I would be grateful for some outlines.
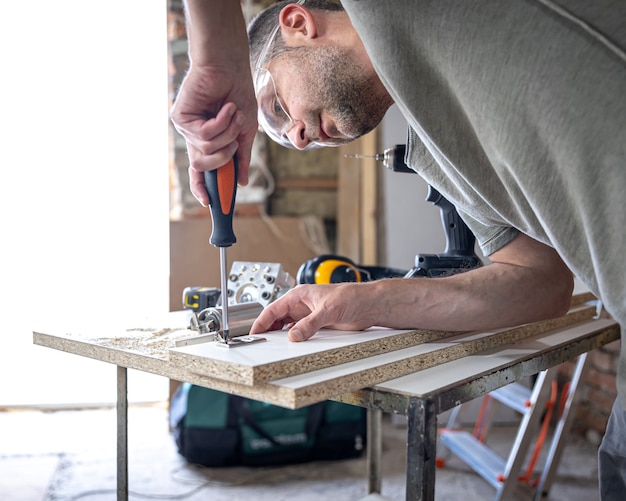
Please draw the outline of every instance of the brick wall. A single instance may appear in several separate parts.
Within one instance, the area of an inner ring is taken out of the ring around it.
[[[604,433],[610,412],[617,395],[616,384],[616,377],[620,346],[620,342],[616,341],[588,354],[588,363],[584,383],[579,387],[580,399],[576,412],[576,416],[572,428],[573,433],[583,436],[593,443],[599,443]],[[570,378],[574,367],[574,361],[563,365],[560,379],[565,380]]]

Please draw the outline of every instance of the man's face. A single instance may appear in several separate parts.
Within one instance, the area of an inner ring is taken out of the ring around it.
[[[314,142],[322,146],[337,146],[353,140],[372,130],[382,119],[388,107],[388,103],[377,94],[374,79],[368,78],[366,70],[361,67],[342,49],[335,47],[299,47],[291,50],[277,60],[271,62],[268,68],[274,79],[276,90],[282,105],[293,121],[287,133],[290,141],[296,148],[302,149]]]

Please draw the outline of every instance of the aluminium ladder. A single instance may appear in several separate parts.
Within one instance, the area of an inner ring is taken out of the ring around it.
[[[512,383],[488,394],[491,398],[513,409],[523,416],[508,457],[503,458],[485,444],[479,435],[455,429],[460,406],[453,409],[446,428],[440,430],[438,457],[446,449],[457,456],[497,490],[493,501],[510,500],[517,485],[520,471],[525,460],[531,442],[537,435],[540,423],[547,408],[553,383],[560,368],[553,367],[538,374],[532,389],[518,383]],[[565,443],[563,439],[569,430],[574,417],[573,409],[578,399],[576,390],[586,368],[587,353],[579,356],[566,394],[566,400],[557,422],[544,465],[535,490],[534,500],[538,501],[549,493]],[[486,436],[490,422],[487,418],[486,428],[481,429],[480,435]]]

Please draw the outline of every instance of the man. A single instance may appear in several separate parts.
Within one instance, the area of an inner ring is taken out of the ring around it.
[[[347,142],[376,126],[392,102],[398,105],[409,124],[406,162],[451,201],[475,234],[491,265],[456,276],[439,279],[393,279],[367,283],[299,286],[265,309],[252,328],[252,333],[289,326],[289,339],[302,342],[324,327],[356,330],[378,325],[399,328],[415,327],[448,330],[485,329],[529,322],[565,313],[572,293],[572,272],[597,294],[621,325],[626,325],[626,230],[626,96],[626,8],[624,2],[564,0],[558,3],[547,0],[507,2],[343,1],[346,12],[337,9],[335,2],[311,1],[271,7],[249,26],[251,70],[260,124],[279,143],[301,149]],[[173,117],[190,143],[191,171],[218,168],[235,149],[246,160],[245,137],[254,121],[245,105],[229,104],[195,131],[185,128],[179,112],[190,106],[180,96]],[[622,354],[618,377],[620,399],[616,402],[599,455],[602,499],[621,499],[626,489],[626,357]],[[202,24],[189,2],[192,68],[188,77],[193,82],[195,58],[206,53],[207,43],[193,41]],[[206,194],[191,186],[199,200],[206,204]],[[244,84],[249,97],[248,68]]]

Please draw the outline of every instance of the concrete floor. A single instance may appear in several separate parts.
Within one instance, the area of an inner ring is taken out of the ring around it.
[[[361,500],[367,495],[366,467],[364,458],[340,461],[315,463],[276,468],[201,469],[189,465],[177,454],[175,445],[168,431],[167,412],[164,404],[132,406],[129,410],[129,471],[131,499],[177,499],[193,501],[228,501],[237,500],[274,501]],[[74,500],[103,501],[116,499],[116,417],[114,408],[92,410],[47,412],[20,410],[0,412],[0,499],[8,501],[69,501]],[[583,439],[572,438],[563,455],[558,475],[549,497],[553,501],[593,501],[598,499],[597,486],[596,447]],[[491,500],[496,492],[466,465],[452,455],[445,468],[437,470],[436,500]],[[406,429],[386,417],[384,422],[383,495],[390,500],[404,500]],[[498,427],[493,429],[489,439],[489,444],[501,454],[506,454],[516,429],[512,427]],[[519,487],[515,500],[532,499],[532,491]]]

